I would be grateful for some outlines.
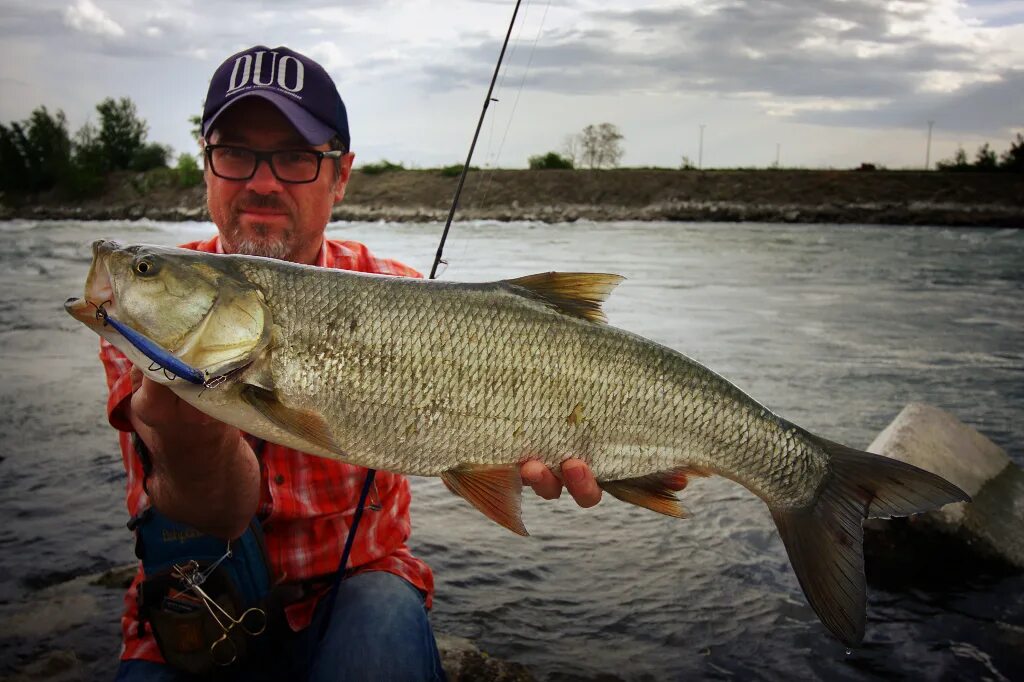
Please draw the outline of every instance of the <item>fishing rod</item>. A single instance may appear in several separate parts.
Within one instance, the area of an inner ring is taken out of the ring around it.
[[[490,102],[494,100],[492,95],[519,9],[522,0],[516,0],[516,2],[509,25],[482,108],[481,112],[452,202],[429,276],[429,279],[435,279],[438,266],[442,260],[443,251],[450,228],[469,169],[475,148]]]

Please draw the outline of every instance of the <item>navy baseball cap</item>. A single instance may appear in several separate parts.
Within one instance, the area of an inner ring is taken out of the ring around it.
[[[342,140],[346,151],[351,146],[346,109],[334,83],[324,68],[310,58],[285,47],[270,48],[263,46],[256,46],[231,56],[220,65],[213,75],[205,102],[202,123],[203,136],[208,137],[220,116],[237,102],[250,97],[259,97],[273,104],[289,121],[310,145],[324,144],[336,135]]]

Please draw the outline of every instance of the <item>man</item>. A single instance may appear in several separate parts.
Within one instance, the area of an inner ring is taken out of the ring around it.
[[[261,521],[272,577],[295,589],[283,613],[290,631],[268,643],[274,661],[290,676],[317,679],[443,679],[428,616],[434,580],[428,566],[410,553],[405,543],[410,533],[408,480],[388,472],[379,472],[350,556],[351,575],[342,583],[332,614],[322,598],[333,578],[367,470],[276,445],[258,443],[235,428],[208,417],[177,398],[170,390],[145,378],[113,347],[103,342],[101,352],[110,389],[108,420],[117,429],[127,474],[127,508],[133,517],[150,505],[167,517],[223,539],[239,538],[254,517]],[[290,49],[258,46],[229,57],[212,77],[203,115],[205,174],[209,211],[219,235],[183,246],[205,252],[257,254],[311,265],[402,276],[420,275],[397,261],[375,258],[363,244],[323,238],[333,206],[343,199],[353,164],[346,109],[331,78],[319,64]],[[123,625],[124,647],[117,680],[189,679],[164,663],[152,631],[137,619],[137,589],[143,577],[141,568],[127,595]],[[581,507],[599,502],[600,491],[583,461],[569,460],[562,467],[561,476]],[[563,482],[545,466],[533,460],[522,465],[522,479],[544,498],[559,497]],[[321,646],[316,636],[325,618],[328,624]],[[250,679],[259,671],[242,667],[241,678]]]

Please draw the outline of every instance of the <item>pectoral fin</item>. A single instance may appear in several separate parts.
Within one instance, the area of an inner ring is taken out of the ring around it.
[[[689,475],[707,475],[704,473],[690,468],[676,468],[667,471],[634,478],[611,481],[599,481],[599,486],[613,496],[622,501],[646,508],[659,513],[678,518],[688,518],[689,514],[674,493],[687,485]]]
[[[342,451],[334,441],[327,425],[319,415],[315,413],[292,409],[280,403],[272,392],[252,385],[247,385],[241,392],[243,399],[267,419],[283,430],[296,436],[327,451],[341,455]]]
[[[499,524],[520,535],[527,537],[528,533],[521,519],[521,496],[522,484],[518,465],[487,466],[483,465],[462,465],[444,472],[441,476],[442,480],[451,491],[467,500],[485,515]]]

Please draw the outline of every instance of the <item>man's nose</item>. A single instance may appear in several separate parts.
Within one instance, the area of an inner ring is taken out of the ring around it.
[[[282,191],[282,184],[275,176],[271,168],[269,159],[258,159],[254,176],[247,181],[247,189],[256,193],[263,194],[267,194]]]

